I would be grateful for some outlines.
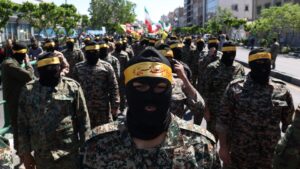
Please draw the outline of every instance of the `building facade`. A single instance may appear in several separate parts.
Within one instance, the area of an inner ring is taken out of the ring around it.
[[[203,26],[204,22],[203,23],[204,13],[204,4],[205,0],[185,0],[184,3],[184,12],[185,22],[185,26],[199,25]]]

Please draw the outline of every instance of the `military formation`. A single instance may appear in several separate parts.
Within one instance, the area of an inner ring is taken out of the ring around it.
[[[165,38],[157,36],[144,36],[137,38],[127,35],[115,37],[107,36],[86,37],[81,50],[76,39],[66,38],[63,45],[59,45],[57,41],[47,39],[43,44],[38,54],[30,56],[26,45],[19,43],[12,44],[12,55],[6,58],[1,67],[2,71],[3,92],[14,138],[14,149],[26,169],[88,169],[117,168],[148,169],[153,168],[222,169],[300,169],[300,104],[295,112],[292,96],[284,82],[270,78],[271,67],[275,68],[276,52],[276,39],[271,51],[261,48],[253,49],[248,56],[250,71],[247,75],[243,66],[235,61],[237,45],[229,40],[220,43],[220,38],[212,37],[206,41],[199,37],[170,35]],[[0,168],[12,168],[12,151],[9,147],[9,142],[0,136]],[[33,39],[32,44],[37,51],[37,41]],[[207,123],[206,128],[200,127],[204,119]],[[29,64],[32,59],[36,59],[36,65]],[[188,115],[192,116],[191,120],[185,120]]]

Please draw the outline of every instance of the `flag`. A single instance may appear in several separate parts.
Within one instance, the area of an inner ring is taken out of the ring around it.
[[[144,9],[145,13],[145,24],[147,27],[149,33],[152,33],[152,21],[151,21],[149,13],[147,9],[146,10],[146,6]]]

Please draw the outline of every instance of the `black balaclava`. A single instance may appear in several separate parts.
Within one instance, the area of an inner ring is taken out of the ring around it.
[[[191,46],[192,40],[192,38],[190,37],[186,37],[185,40],[184,44],[187,46]]]
[[[213,37],[209,39],[208,44],[208,49],[213,48],[213,47],[217,49],[215,50],[218,50],[219,44],[219,42],[217,38]]]
[[[233,65],[234,60],[236,56],[236,47],[233,43],[229,41],[230,42],[225,42],[222,49],[223,54],[221,60],[221,62],[225,64],[228,67]]]
[[[174,55],[174,59],[179,60],[177,61],[182,61],[183,55],[182,57],[183,53],[183,44],[179,42],[181,41],[176,40],[172,41],[171,42],[170,40],[169,45],[172,50]]]
[[[60,63],[61,63],[59,58],[55,56],[53,52],[50,52],[43,54],[39,59],[37,64],[39,76],[39,81],[41,85],[54,88],[54,87],[58,85],[59,82],[61,77],[60,72],[61,74],[61,67]]]
[[[117,43],[116,41],[115,50],[118,54],[119,53],[123,50],[123,42],[122,41],[118,41]]]
[[[69,51],[73,51],[74,50],[74,46],[75,40],[71,38],[68,38],[66,42],[66,46]]]
[[[100,48],[99,53],[99,58],[102,60],[106,58],[108,56],[109,52],[109,46],[104,42],[100,42],[99,44]]]
[[[249,57],[249,65],[251,70],[250,75],[253,80],[257,83],[263,85],[264,85],[268,84],[270,76],[271,70],[271,54],[266,50],[262,48],[258,48],[260,49],[255,49],[250,52]]]
[[[47,52],[54,52],[55,48],[55,42],[52,40],[48,39],[45,41],[44,48]]]
[[[12,48],[13,52],[13,53],[12,57],[17,60],[18,63],[21,64],[22,64],[27,52],[27,48],[25,44],[19,43],[15,43]]]
[[[126,95],[128,103],[127,121],[127,125],[129,132],[132,137],[138,138],[144,140],[150,140],[155,138],[164,132],[167,131],[171,120],[171,114],[169,108],[171,100],[172,88],[171,84],[172,80],[172,74],[170,65],[169,61],[156,50],[153,48],[147,48],[138,56],[134,58],[128,63],[127,67],[124,72],[125,76]],[[144,91],[140,91],[136,89],[133,85],[134,82],[137,82],[151,86],[148,90]],[[167,89],[159,93],[154,92],[154,87],[160,83],[167,83]],[[152,106],[156,107],[156,111],[147,111],[145,108],[148,106]],[[153,71],[159,71],[168,72],[164,75],[159,74],[154,75]],[[135,74],[136,70],[141,71],[149,75],[144,76],[141,74]],[[157,69],[156,65],[164,65],[164,67]],[[142,63],[147,65],[136,66]]]
[[[205,44],[203,39],[199,39],[199,41],[198,39],[196,44],[197,46],[197,50],[201,52],[202,51],[203,51]]]
[[[88,64],[92,66],[96,65],[99,59],[99,45],[95,42],[90,42],[86,45],[88,46],[85,46],[85,57],[87,61]]]

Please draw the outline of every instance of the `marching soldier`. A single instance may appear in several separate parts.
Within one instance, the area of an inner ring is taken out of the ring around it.
[[[109,45],[108,45],[104,42],[99,42],[99,48],[100,46],[99,53],[99,58],[102,60],[107,62],[111,64],[114,70],[115,74],[118,80],[120,77],[120,65],[119,60],[114,56],[110,54],[112,53],[109,53]]]

